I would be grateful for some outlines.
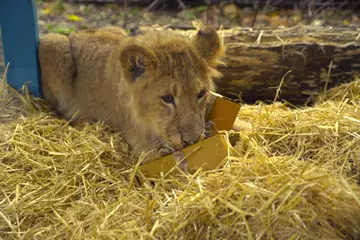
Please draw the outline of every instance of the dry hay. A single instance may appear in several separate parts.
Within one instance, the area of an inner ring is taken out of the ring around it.
[[[238,132],[242,139],[235,147],[238,154],[229,158],[225,167],[219,172],[199,172],[191,176],[155,180],[155,186],[137,186],[134,180],[136,159],[132,159],[122,138],[108,127],[100,123],[73,128],[65,121],[55,117],[41,100],[30,98],[26,91],[23,95],[13,94],[0,98],[0,237],[7,239],[206,239],[360,239],[360,175],[360,80],[327,92],[327,99],[313,107],[291,110],[279,103],[268,105],[244,106],[239,114],[242,119],[252,124],[252,130]]]

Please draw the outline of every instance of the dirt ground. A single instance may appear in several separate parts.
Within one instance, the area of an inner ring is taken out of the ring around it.
[[[146,6],[129,6],[125,9],[123,4],[86,4],[66,3],[63,1],[46,1],[37,0],[37,7],[39,34],[43,34],[51,32],[66,34],[83,29],[88,29],[95,28],[107,25],[114,25],[123,27],[129,31],[134,28],[140,25],[151,25],[156,24],[163,25],[167,25],[171,27],[184,29],[191,28],[193,20],[201,20],[218,28],[229,28],[237,26],[261,28],[272,26],[285,27],[290,27],[299,24],[324,25],[339,26],[343,25],[350,26],[360,26],[360,13],[349,10],[323,9],[314,11],[310,17],[308,12],[303,12],[297,9],[276,9],[269,6],[257,11],[251,7],[241,8],[234,4],[228,4],[223,6],[215,5],[204,5],[191,8],[181,9],[169,11],[160,8],[154,11]],[[4,70],[4,63],[2,47],[0,43],[0,77]]]

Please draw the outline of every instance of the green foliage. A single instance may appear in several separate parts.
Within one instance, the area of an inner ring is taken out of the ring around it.
[[[80,27],[80,29],[84,30],[89,29],[88,25],[84,24],[81,24]]]
[[[202,5],[201,6],[195,7],[191,9],[187,10],[184,11],[184,17],[187,19],[196,19],[197,15],[202,12],[206,11],[208,8],[208,6]]]
[[[72,27],[55,27],[51,24],[48,24],[47,27],[48,31],[54,33],[59,33],[61,34],[68,35],[75,31],[76,30]]]
[[[53,6],[53,10],[54,12],[59,14],[63,13],[66,9],[66,7],[64,1],[65,0],[56,0],[56,1]]]
[[[130,15],[134,16],[138,15],[141,11],[142,10],[138,7],[132,7],[130,11]]]

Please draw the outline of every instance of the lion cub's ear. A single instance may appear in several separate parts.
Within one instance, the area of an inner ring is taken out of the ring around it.
[[[127,81],[131,83],[136,81],[139,78],[147,71],[154,71],[157,65],[158,61],[154,52],[139,45],[135,44],[129,44],[121,51],[120,56],[120,63],[123,71],[123,75]]]
[[[224,53],[225,52],[224,47],[218,35],[218,34],[214,28],[210,26],[201,26],[197,33],[196,34],[193,38],[193,43],[200,54],[202,58],[204,58],[208,63],[211,67],[215,67],[217,65],[222,63],[223,62],[219,59],[223,57]]]

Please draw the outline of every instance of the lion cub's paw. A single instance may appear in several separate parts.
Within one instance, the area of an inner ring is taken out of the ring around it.
[[[188,174],[188,167],[184,154],[181,150],[179,151],[175,151],[175,149],[171,146],[167,144],[158,149],[158,154],[161,156],[165,156],[174,153],[174,157],[177,163],[180,170],[185,173]]]
[[[168,145],[170,144],[166,144],[164,145],[158,149],[158,154],[161,156],[165,156],[170,154],[176,151],[175,150],[172,146]]]
[[[181,150],[176,152],[175,151],[174,156],[180,170],[186,174],[190,173],[189,172],[188,169],[188,165],[186,160],[185,157],[184,153]]]

